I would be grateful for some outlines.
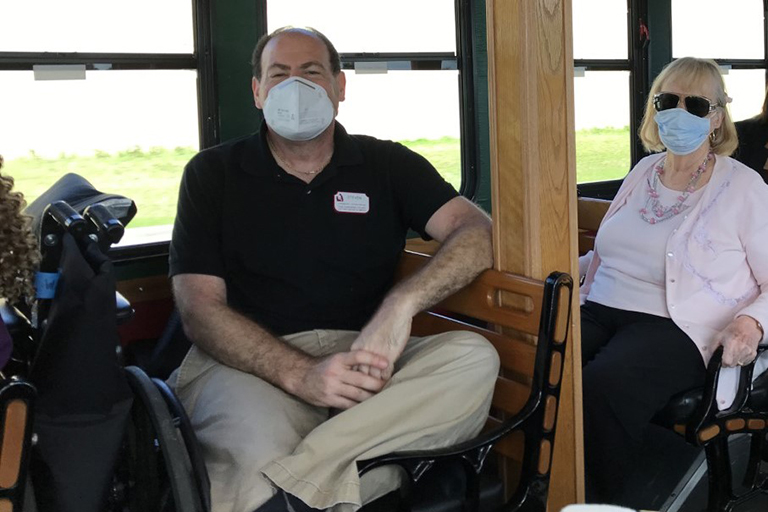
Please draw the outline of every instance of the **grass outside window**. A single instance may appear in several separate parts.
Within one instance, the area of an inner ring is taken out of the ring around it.
[[[131,223],[132,228],[173,224],[175,213],[179,182],[183,168],[196,152],[190,148],[152,148],[145,150],[136,148],[114,153],[96,151],[92,156],[61,155],[57,158],[44,158],[31,153],[27,156],[7,161],[4,171],[15,178],[15,189],[21,191],[30,203],[61,176],[69,172],[77,173],[89,180],[98,189],[104,192],[121,194],[131,198],[137,203],[139,213]],[[626,175],[630,167],[629,129],[604,128],[577,131],[576,136],[578,182],[618,179]],[[459,188],[461,177],[460,143],[457,138],[445,137],[440,139],[400,141],[406,146],[427,158],[454,187]]]

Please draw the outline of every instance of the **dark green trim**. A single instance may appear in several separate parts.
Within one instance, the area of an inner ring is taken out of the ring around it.
[[[457,66],[459,70],[460,133],[461,175],[460,194],[471,199],[475,198],[479,179],[478,158],[477,154],[478,142],[476,125],[478,120],[475,111],[476,94],[474,88],[474,9],[470,0],[455,0],[455,7]]]
[[[197,89],[198,93],[198,115],[200,126],[200,148],[207,148],[215,145],[220,141],[217,99],[216,66],[214,56],[212,34],[212,8],[210,0],[193,0],[193,11],[196,63],[198,71]]]
[[[487,37],[486,20],[486,9],[485,0],[479,0],[473,3],[473,21],[474,51],[473,68],[475,103],[475,120],[477,144],[478,172],[478,181],[475,196],[475,202],[485,210],[491,213],[490,146],[489,123],[488,78]]]
[[[650,41],[648,57],[649,63],[649,84],[651,84],[661,71],[665,65],[672,61],[672,43],[671,0],[648,0],[648,27],[650,35]]]
[[[151,277],[161,275],[168,276],[168,258],[167,254],[160,254],[160,255],[132,261],[115,262],[114,267],[117,281],[123,281],[135,279]]]
[[[74,64],[83,64],[88,71],[109,70],[177,69],[194,69],[198,66],[193,54],[128,53],[85,53],[53,52],[0,52],[0,70],[33,70],[33,66],[37,64],[53,64],[57,65]]]
[[[250,63],[251,53],[266,22],[263,18],[263,0],[229,0],[213,3],[213,44],[217,68],[217,77],[220,131],[220,138],[222,142],[249,134],[257,130],[261,121],[261,112],[254,106],[251,88],[251,80],[252,76]]]
[[[649,57],[649,50],[652,40],[648,26],[648,0],[628,0],[628,45],[630,60],[630,88],[629,92],[631,145],[631,163],[632,167],[641,159],[647,155],[638,134],[644,113],[650,86],[648,78]]]

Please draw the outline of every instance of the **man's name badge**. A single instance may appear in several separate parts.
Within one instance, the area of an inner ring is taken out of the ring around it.
[[[370,206],[370,201],[368,196],[364,193],[343,192],[339,191],[334,196],[334,208],[336,212],[342,213],[365,214],[369,212]]]

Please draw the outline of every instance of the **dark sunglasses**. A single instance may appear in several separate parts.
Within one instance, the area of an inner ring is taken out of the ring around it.
[[[692,114],[702,118],[706,116],[717,109],[718,104],[712,103],[708,98],[700,96],[684,96],[684,104],[687,111]],[[654,95],[653,102],[656,111],[661,111],[676,108],[680,101],[680,95],[672,93],[659,93]]]

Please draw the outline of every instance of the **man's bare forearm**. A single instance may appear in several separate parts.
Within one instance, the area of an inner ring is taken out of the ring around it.
[[[438,251],[421,270],[395,287],[386,298],[384,302],[399,302],[401,306],[405,306],[411,316],[432,306],[469,284],[476,276],[493,265],[492,233],[490,220],[479,218],[477,220],[461,226],[446,239]]]
[[[193,343],[218,361],[226,365],[257,376],[293,394],[300,384],[297,380],[298,370],[305,369],[312,364],[312,358],[304,353],[286,344],[248,318],[229,307],[216,292],[212,292],[204,281],[189,280],[189,276],[176,276],[174,280],[174,293],[186,334]]]

